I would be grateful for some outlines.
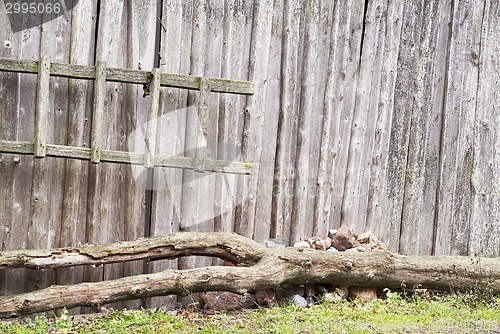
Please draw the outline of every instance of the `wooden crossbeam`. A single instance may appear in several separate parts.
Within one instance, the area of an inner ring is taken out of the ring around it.
[[[37,157],[49,156],[89,160],[93,163],[111,162],[141,165],[147,168],[160,167],[167,167],[191,169],[201,173],[207,171],[242,174],[250,174],[251,163],[230,162],[207,158],[206,140],[208,131],[208,109],[210,92],[232,93],[248,95],[253,94],[253,83],[246,81],[163,73],[157,67],[150,72],[146,71],[111,68],[107,68],[105,62],[98,62],[95,67],[69,64],[51,63],[47,57],[42,57],[40,61],[0,59],[0,71],[38,74],[37,97],[35,116],[35,135],[34,142],[16,142],[0,140],[0,152],[8,153],[31,154]],[[48,115],[50,107],[49,90],[50,76],[94,80],[94,108],[92,116],[91,147],[87,148],[46,144]],[[146,140],[146,153],[103,150],[103,130],[105,126],[105,118],[106,82],[118,82],[143,84],[144,96],[151,95],[147,119]],[[197,150],[194,158],[162,155],[155,152],[157,120],[159,109],[160,90],[162,86],[199,90],[198,109],[198,121],[196,134]]]
[[[204,172],[207,153],[207,149],[206,145],[208,133],[208,108],[209,100],[211,89],[211,84],[210,79],[201,76],[199,85],[198,110],[198,124],[196,134],[196,142],[197,148],[195,153],[194,166],[194,170],[198,172]]]
[[[50,72],[50,76],[95,80],[96,74],[96,67],[71,64],[51,63]],[[247,95],[252,95],[254,91],[253,83],[248,81],[236,80],[220,78],[209,78],[211,83],[211,92],[228,93]],[[141,84],[146,84],[148,81],[148,77],[151,72],[147,71],[115,68],[107,68],[106,75],[106,81]],[[200,76],[185,75],[181,74],[162,73],[160,86],[182,88],[194,90],[199,90]],[[0,58],[0,71],[4,71],[36,74],[38,71],[39,62],[27,60],[16,60]]]
[[[105,62],[99,61],[97,64],[95,72],[94,97],[94,109],[92,117],[91,144],[91,162],[96,163],[100,163],[102,149],[104,120],[104,108],[106,96],[106,66]]]
[[[147,123],[145,143],[146,145],[146,152],[144,162],[144,167],[149,168],[154,167],[154,163],[156,143],[157,119],[159,111],[160,86],[161,80],[161,76],[160,69],[156,68],[151,71],[151,81],[149,85],[151,97],[151,101],[149,110],[147,118]]]
[[[49,73],[50,67],[50,62],[48,57],[43,57],[40,62],[38,70],[37,91],[35,114],[34,145],[33,153],[35,157],[45,157],[46,153],[46,141],[48,121],[48,115],[50,107],[49,92],[50,77]]]
[[[84,160],[91,160],[91,148],[76,147],[50,144],[46,144],[46,157],[70,158]],[[211,159],[206,159],[205,164],[205,171],[238,174],[251,174],[252,163],[238,162],[229,162],[221,160]],[[145,154],[139,153],[120,151],[102,150],[100,160],[102,162],[125,163],[123,164],[144,165]],[[181,156],[169,156],[161,154],[155,154],[154,159],[154,167],[165,167],[189,169],[194,170],[194,158]],[[33,155],[34,147],[34,143],[30,142],[24,142],[0,140],[0,153],[7,153]]]

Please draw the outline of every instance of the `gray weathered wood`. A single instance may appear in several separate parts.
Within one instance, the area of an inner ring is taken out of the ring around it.
[[[50,75],[70,78],[89,79],[95,79],[96,75],[96,68],[91,66],[87,66],[71,64],[51,63]],[[210,78],[212,83],[211,88],[213,92],[228,93],[248,95],[254,94],[253,82],[220,78]],[[106,80],[112,82],[118,82],[139,84],[143,84],[147,83],[147,78],[150,72],[138,70],[111,67],[107,69],[107,75]],[[168,73],[161,73],[161,86],[199,90],[199,84],[200,76],[196,76]],[[38,62],[26,60],[14,60],[1,58],[0,61],[0,71],[7,71],[25,73],[38,73]]]
[[[299,221],[303,223],[299,224],[291,224],[289,239],[290,243],[294,243],[305,238],[305,235],[312,235],[313,217],[308,212],[313,201],[314,188],[310,188],[311,183],[316,181],[310,177],[315,160],[312,154],[313,141],[317,138],[312,138],[312,134],[314,125],[314,109],[315,93],[317,89],[316,67],[318,63],[319,24],[320,22],[320,7],[318,1],[309,1],[307,7],[305,5],[303,17],[307,23],[305,29],[303,46],[302,75],[300,86],[300,98],[297,131],[297,135],[296,158],[294,164],[295,175],[294,184],[294,193],[291,216],[292,221]]]
[[[162,0],[162,8],[163,12],[159,14],[165,27],[161,29],[160,58],[160,70],[165,73],[189,73],[189,58],[184,56],[191,42],[192,14],[192,6],[184,6],[185,2],[181,0]],[[155,168],[151,187],[154,192],[151,208],[151,216],[150,235],[155,236],[178,231],[181,224],[181,206],[183,170],[174,168]],[[181,154],[184,150],[186,119],[186,111],[185,104],[188,91],[170,87],[166,87],[161,90],[157,141],[156,145],[157,151],[171,156]],[[160,260],[147,263],[147,272],[152,273],[168,269],[178,269],[178,260]],[[158,307],[178,301],[176,296],[169,297],[157,297],[146,300],[146,306],[151,307]]]
[[[78,246],[86,243],[86,215],[88,187],[88,162],[77,159],[61,159],[61,163],[64,167],[60,175],[64,175],[63,189],[60,193],[62,205],[61,214],[61,220],[59,226],[59,230],[56,234],[58,239],[57,246],[62,247]],[[77,3],[72,11],[67,13],[67,17],[63,17],[65,24],[61,25],[61,34],[66,42],[62,43],[67,49],[65,55],[66,59],[61,61],[76,64],[93,65],[94,59],[95,27],[90,23],[97,13],[97,2],[83,2]],[[92,82],[87,80],[71,80],[60,77],[54,80],[67,82],[68,86],[67,94],[59,94],[65,99],[66,103],[63,109],[66,116],[65,131],[66,138],[59,143],[72,147],[88,147],[90,142],[90,133],[89,129],[93,103],[92,88]],[[55,269],[54,273],[55,279],[53,284],[63,285],[76,284],[84,281],[84,266]],[[72,309],[71,313],[81,313],[80,309]],[[54,44],[58,44],[57,39],[52,39]],[[61,55],[62,49],[56,52]]]
[[[301,35],[299,22],[301,18],[301,13],[300,9],[302,5],[300,0],[283,2],[282,28],[281,43],[282,43],[280,68],[281,82],[279,105],[277,138],[273,177],[273,187],[272,192],[273,196],[271,212],[271,237],[288,240],[292,222],[291,215],[292,207],[294,170],[292,165],[295,160],[297,133],[296,129],[298,124],[295,120],[300,112],[297,106],[296,97],[299,93],[300,69],[302,53],[297,51],[300,47]],[[329,108],[331,104],[326,104],[324,108]],[[328,67],[330,71],[333,65]],[[323,145],[326,149],[329,145]]]
[[[39,62],[38,69],[37,92],[37,98],[35,112],[35,123],[34,146],[34,157],[45,157],[46,153],[47,136],[48,128],[48,116],[50,105],[49,97],[50,63],[49,57],[43,56]]]
[[[270,55],[273,15],[273,1],[265,0],[254,3],[251,35],[249,43],[250,52],[249,56],[248,73],[249,78],[255,85],[257,89],[255,93],[261,98],[247,100],[243,132],[242,147],[242,155],[248,160],[261,162],[264,124],[269,114],[276,118],[276,113],[267,108],[266,102],[269,97],[267,87],[269,83],[267,75],[270,64]],[[256,203],[258,198],[257,194],[260,175],[258,170],[250,178],[240,179],[238,190],[244,193],[240,211],[235,218],[235,232],[248,237],[254,236],[256,229]],[[261,166],[269,168],[271,161],[266,157]],[[263,231],[270,229],[270,222],[262,221],[258,224],[266,224],[266,227],[262,226]],[[256,239],[268,238],[261,231],[259,226],[259,234]]]
[[[469,239],[473,189],[471,181],[473,161],[474,141],[474,125],[476,114],[476,107],[477,85],[479,73],[479,57],[481,45],[480,41],[482,18],[484,7],[484,1],[473,1],[453,6],[452,19],[446,87],[443,111],[443,125],[441,147],[441,152],[446,153],[441,156],[439,172],[439,186],[437,202],[438,208],[436,219],[436,241],[434,247],[434,255],[469,255]]]
[[[185,295],[193,292],[210,291],[227,291],[242,293],[281,287],[284,283],[295,285],[321,283],[330,284],[396,288],[407,287],[418,287],[449,291],[480,291],[496,294],[500,292],[500,263],[496,259],[464,257],[437,257],[403,256],[386,252],[355,253],[308,250],[294,248],[274,249],[266,248],[257,243],[233,234],[204,233],[175,233],[171,239],[167,236],[152,243],[147,238],[133,243],[139,250],[126,248],[122,244],[89,246],[71,250],[79,255],[69,253],[64,250],[48,250],[43,253],[37,250],[31,257],[28,251],[23,254],[8,254],[6,261],[14,265],[22,260],[39,262],[41,266],[51,266],[52,261],[68,265],[74,257],[75,264],[126,260],[134,257],[153,256],[155,251],[169,257],[174,257],[198,254],[217,256],[248,267],[238,266],[219,266],[186,270],[166,270],[159,273],[127,277],[106,282],[84,283],[71,286],[52,286],[42,290],[14,296],[0,297],[0,318],[13,317],[65,307],[102,305],[113,302],[167,294]]]
[[[200,77],[199,85],[198,110],[198,118],[196,136],[196,147],[194,161],[194,171],[199,172],[204,172],[207,153],[208,126],[209,102],[210,98],[211,86],[210,80],[204,77]]]
[[[393,119],[398,111],[394,108],[396,83],[398,75],[398,60],[402,22],[401,18],[405,7],[398,3],[389,1],[382,1],[381,11],[388,13],[377,18],[376,25],[384,30],[377,35],[380,39],[375,54],[379,54],[378,48],[382,49],[382,55],[379,60],[381,64],[379,95],[378,101],[370,102],[370,106],[378,112],[373,148],[370,177],[370,187],[368,191],[368,204],[366,220],[366,228],[378,236],[383,237],[390,249],[394,251],[398,249],[400,230],[400,221],[397,214],[387,215],[392,211],[395,204],[390,196],[391,190],[391,181],[388,177],[391,155],[391,136]],[[376,15],[377,11],[376,1],[370,9],[376,13],[368,15]],[[367,30],[373,31],[367,22]],[[371,45],[368,38],[366,45]]]
[[[345,225],[359,232],[369,228],[394,251],[441,255],[498,255],[498,137],[497,97],[498,65],[497,3],[479,0],[430,2],[374,0],[366,2],[314,0],[238,1],[162,0],[163,13],[156,13],[158,2],[131,2],[105,0],[98,2],[80,2],[72,13],[21,33],[12,34],[5,16],[0,16],[0,95],[0,246],[5,249],[67,245],[135,239],[149,220],[144,193],[151,194],[151,236],[186,229],[197,231],[234,231],[258,240],[275,236],[290,242]],[[67,268],[26,274],[22,268],[0,273],[0,294],[12,294],[54,284],[98,280],[136,273],[137,263],[91,268]],[[247,80],[255,81],[255,96],[212,94],[209,105],[206,174],[192,172],[195,144],[191,126],[195,118],[200,77],[208,77],[215,93],[219,78],[238,78],[234,91],[250,92]],[[134,132],[144,130],[151,97],[142,98],[142,86],[155,67],[162,67],[154,170],[149,175],[153,182],[144,182],[145,145],[128,142]],[[107,126],[103,130],[103,153],[109,163],[90,165],[94,60],[105,60],[112,66],[106,93]],[[33,159],[37,75],[39,54],[51,56],[51,68],[46,156],[69,159]],[[149,273],[179,266],[164,260],[146,265]],[[248,174],[250,165],[243,163],[224,164],[232,160],[253,162],[253,176],[207,173],[211,170]],[[182,259],[180,269],[215,261]],[[101,13],[97,32],[95,15]],[[70,223],[62,224],[61,217],[68,217]],[[236,155],[226,148],[234,144]]]
[[[145,140],[146,150],[144,162],[144,167],[149,168],[155,167],[154,166],[155,161],[156,145],[157,121],[159,108],[160,90],[160,69],[156,68],[152,70],[152,76],[150,84],[151,93],[150,94],[151,101],[147,119],[146,132]]]
[[[101,159],[103,141],[104,115],[105,111],[106,87],[106,77],[107,75],[106,62],[98,60],[95,71],[94,94],[94,105],[92,116],[91,143],[91,163],[99,163]]]
[[[449,7],[442,2],[422,4],[417,1],[414,5],[416,11],[414,37],[415,42],[421,45],[416,56],[417,61],[412,84],[412,92],[413,102],[410,106],[411,112],[409,130],[408,157],[406,169],[402,217],[403,222],[401,230],[400,251],[406,254],[417,254],[422,255],[432,253],[432,249],[434,234],[434,221],[437,209],[436,204],[442,119],[443,97],[447,57],[443,56],[447,53],[449,41],[449,24],[450,18]]]
[[[51,157],[70,158],[86,160],[91,160],[91,148],[73,147],[60,145],[46,144],[46,155]],[[206,171],[243,174],[251,174],[252,163],[238,162],[230,162],[213,159],[206,159],[205,166]],[[102,150],[101,155],[101,161],[137,165],[143,165],[146,154],[120,151]],[[194,169],[194,158],[178,156],[169,156],[161,154],[155,154],[154,167],[164,167],[190,169]],[[0,152],[9,153],[27,154],[28,155],[33,154],[34,143],[20,142],[0,140]]]
[[[476,60],[479,67],[479,72],[477,84],[476,107],[476,117],[474,121],[474,142],[471,182],[472,190],[472,214],[469,233],[469,254],[476,256],[500,257],[500,182],[500,115],[499,109],[500,97],[497,90],[500,85],[500,69],[498,65],[498,56],[500,52],[500,31],[496,28],[500,23],[500,4],[495,1],[485,2],[480,37],[480,52]]]

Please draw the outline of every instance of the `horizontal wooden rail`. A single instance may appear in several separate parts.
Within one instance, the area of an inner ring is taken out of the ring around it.
[[[69,158],[85,160],[91,160],[91,148],[74,147],[68,146],[50,144],[46,144],[46,156],[50,157]],[[250,174],[252,167],[252,163],[238,162],[230,162],[212,159],[206,159],[205,166],[205,171],[219,172],[237,174]],[[109,162],[130,164],[137,165],[144,165],[145,155],[146,154],[120,151],[101,150],[100,162]],[[154,154],[154,167],[165,167],[189,169],[193,170],[195,165],[194,158],[179,156],[170,156],[159,154]],[[0,140],[0,152],[18,154],[33,155],[34,149],[34,143],[13,141]]]
[[[96,74],[96,68],[93,66],[87,66],[71,64],[51,63],[50,72],[50,76],[73,78],[95,80]],[[254,91],[253,83],[249,81],[235,80],[220,78],[209,78],[212,92],[241,94],[242,95],[252,95]],[[113,68],[106,68],[106,81],[142,84],[147,84],[150,71]],[[160,86],[183,88],[195,90],[199,90],[201,77],[197,76],[179,74],[161,73]],[[39,61],[23,60],[16,60],[0,58],[0,71],[16,72],[37,74],[39,71]]]

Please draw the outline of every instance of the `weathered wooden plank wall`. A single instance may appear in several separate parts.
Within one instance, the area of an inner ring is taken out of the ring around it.
[[[12,34],[3,7],[0,11],[0,56],[15,59],[36,59],[47,54],[52,60],[93,66],[99,59],[114,67],[151,69],[159,66],[165,72],[249,80],[255,83],[254,97],[212,93],[209,103],[209,129],[206,141],[208,157],[254,162],[251,176],[213,174],[158,167],[148,172],[142,167],[46,158],[42,160],[7,154],[0,154],[0,237],[2,250],[35,247],[72,246],[87,242],[110,242],[182,230],[231,231],[256,239],[279,238],[291,243],[312,235],[325,236],[329,229],[345,225],[359,232],[370,229],[387,243],[391,250],[412,254],[450,254],[500,256],[500,111],[498,56],[500,52],[499,4],[492,0],[454,1],[368,1],[288,0],[222,1],[180,0],[146,1],[80,1],[69,13],[43,25]],[[52,78],[48,142],[79,146],[89,146],[93,99],[92,82]],[[149,271],[220,263],[199,258],[87,268],[78,268],[44,272],[21,270],[0,271],[0,294],[37,289],[50,284],[107,279]],[[143,152],[148,105],[139,85],[107,83],[105,148]],[[196,148],[198,92],[162,87],[157,125],[156,153],[193,156]],[[36,75],[0,73],[0,139],[33,140]],[[142,305],[159,306],[167,300],[157,297]],[[136,307],[138,303],[123,303],[118,306]]]

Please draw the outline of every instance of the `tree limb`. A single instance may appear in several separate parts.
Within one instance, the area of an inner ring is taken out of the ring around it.
[[[21,250],[0,252],[0,269],[23,268],[32,268],[36,269],[49,268],[56,268],[80,265],[97,265],[144,259],[172,259],[180,257],[196,255],[217,257],[240,265],[252,265],[258,262],[266,251],[265,247],[254,241],[236,234],[224,233],[212,233],[180,232],[161,236],[102,245],[88,244],[81,247],[72,247],[43,250]]]
[[[234,234],[183,232],[160,237],[124,243],[100,246],[97,252],[84,252],[94,260],[116,262],[118,245],[129,255],[134,254],[143,258],[152,248],[165,247],[160,258],[191,255],[207,255],[220,257],[244,265],[255,264],[249,267],[211,267],[186,270],[166,270],[162,272],[93,283],[83,283],[70,286],[53,286],[38,291],[12,296],[0,297],[0,317],[14,317],[66,307],[101,305],[118,301],[170,294],[184,295],[204,291],[226,291],[242,293],[278,287],[285,284],[305,284],[322,283],[338,285],[398,288],[411,288],[416,286],[438,290],[473,291],[481,290],[496,294],[500,293],[500,261],[496,259],[464,257],[439,257],[405,256],[383,252],[361,253],[321,251],[295,248],[268,249],[250,240]],[[12,259],[12,251],[3,259]],[[22,254],[32,254],[30,250]],[[44,253],[54,254],[53,250]],[[150,239],[157,240],[150,244]],[[150,246],[138,245],[144,243]]]

